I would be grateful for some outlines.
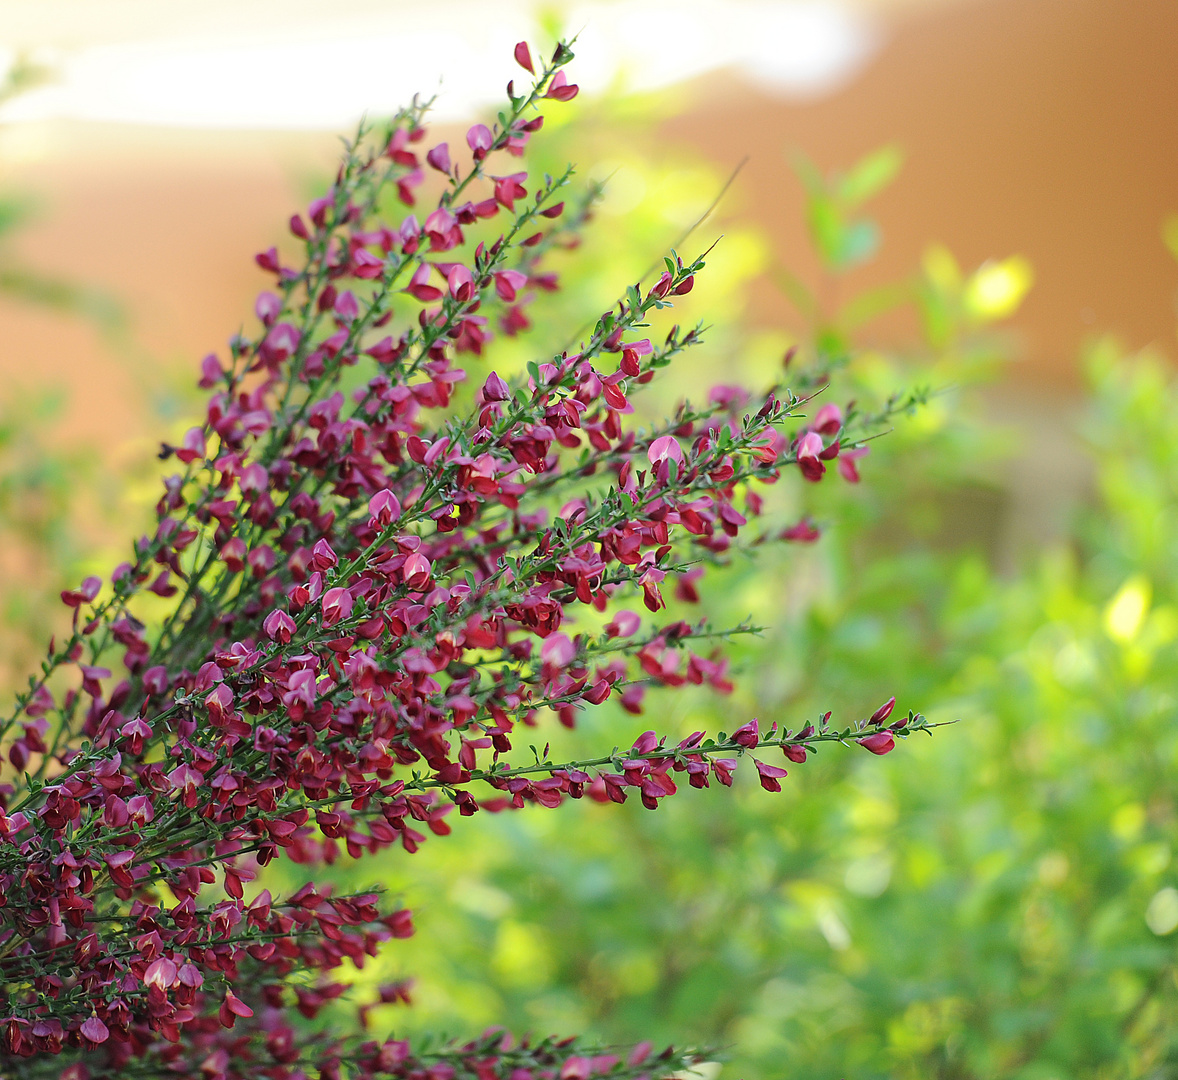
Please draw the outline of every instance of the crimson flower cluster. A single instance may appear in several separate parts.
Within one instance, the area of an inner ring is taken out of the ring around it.
[[[695,603],[702,574],[747,541],[744,529],[763,507],[759,490],[793,466],[817,482],[831,461],[853,482],[865,435],[884,420],[825,405],[807,424],[804,398],[780,389],[757,400],[729,386],[655,424],[637,424],[633,398],[701,334],[674,327],[658,342],[643,334],[651,316],[690,290],[705,261],[671,257],[650,287],[631,286],[580,345],[510,377],[479,366],[492,335],[525,332],[532,302],[559,283],[546,257],[575,243],[593,200],[561,201],[572,174],[534,179],[514,164],[543,122],[539,107],[575,97],[564,43],[539,71],[522,43],[515,58],[535,79],[491,126],[473,125],[460,155],[445,143],[428,146],[420,102],[350,142],[331,189],[290,221],[291,247],[256,256],[270,283],[256,300],[257,331],[204,360],[200,385],[210,392],[204,420],[160,455],[177,469],[165,478],[153,528],[105,582],[93,577],[61,595],[74,620],[2,727],[11,774],[0,815],[0,1071],[6,1076],[304,1077],[509,1078],[662,1077],[695,1061],[694,1051],[610,1051],[569,1041],[518,1042],[496,1030],[466,1044],[425,1047],[324,1033],[305,1023],[344,991],[337,969],[413,932],[409,911],[384,909],[378,895],[338,895],[311,882],[281,899],[252,883],[276,857],[309,867],[449,833],[447,817],[583,798],[656,806],[683,786],[731,785],[740,759],[750,756],[762,787],[776,792],[787,770],[762,758],[775,747],[797,764],[821,741],[855,741],[879,755],[925,720],[893,717],[891,701],[860,725],[836,731],[826,718],[793,732],[749,721],[729,735],[698,732],[675,744],[648,730],[628,749],[577,762],[512,759],[513,739],[551,714],[570,727],[583,709],[611,700],[639,715],[647,690],[691,684],[730,690],[722,639],[743,630],[662,617],[667,591]],[[818,531],[807,520],[775,533],[784,540],[814,540]],[[390,986],[381,1001],[404,999],[404,987]]]

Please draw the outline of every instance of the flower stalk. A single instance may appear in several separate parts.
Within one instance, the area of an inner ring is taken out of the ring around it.
[[[539,109],[577,96],[564,71],[573,51],[563,43],[544,66],[522,45],[515,58],[535,79],[490,126],[472,125],[462,157],[441,143],[423,152],[425,103],[357,132],[327,194],[291,219],[294,256],[270,248],[255,260],[272,281],[254,305],[259,327],[203,361],[200,386],[211,392],[203,420],[159,456],[182,467],[165,479],[153,531],[111,575],[62,594],[74,622],[0,728],[13,776],[0,809],[0,1067],[5,1076],[297,1076],[312,1061],[324,1076],[557,1078],[666,1076],[699,1060],[697,1052],[604,1051],[569,1042],[516,1043],[499,1031],[467,1044],[434,1048],[307,1032],[291,1011],[310,1018],[345,991],[332,973],[413,932],[408,911],[383,911],[379,895],[336,896],[311,882],[279,900],[253,884],[278,857],[310,868],[449,833],[446,818],[589,798],[619,804],[635,793],[650,810],[686,786],[728,785],[747,758],[765,790],[779,791],[787,770],[763,759],[770,750],[799,765],[823,743],[857,743],[877,755],[930,724],[916,713],[894,721],[891,701],[858,726],[831,728],[828,715],[793,732],[749,721],[730,734],[697,732],[674,745],[648,730],[630,748],[566,762],[512,757],[519,732],[553,716],[566,727],[610,699],[640,715],[646,692],[695,685],[731,691],[723,643],[758,629],[666,617],[665,587],[692,604],[707,570],[770,539],[814,539],[792,529],[745,538],[765,488],[790,468],[819,483],[831,462],[852,483],[868,439],[917,399],[899,397],[874,416],[827,404],[805,417],[826,376],[754,395],[726,385],[649,427],[634,423],[636,396],[704,335],[673,327],[659,346],[641,334],[704,274],[707,253],[688,261],[671,251],[653,285],[628,287],[579,344],[504,378],[482,361],[493,336],[524,333],[529,305],[559,283],[544,261],[588,224],[596,189],[568,211],[573,169],[535,185],[511,164],[544,123]],[[145,592],[171,602],[158,626],[139,614]],[[419,222],[428,169],[445,181]]]

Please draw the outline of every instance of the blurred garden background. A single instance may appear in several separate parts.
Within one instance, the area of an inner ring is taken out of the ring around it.
[[[792,770],[782,793],[689,791],[652,815],[636,803],[462,818],[445,841],[338,870],[356,888],[378,881],[415,910],[418,931],[356,976],[369,984],[404,978],[411,1001],[371,1012],[374,1031],[467,1033],[488,1026],[718,1045],[722,1078],[1178,1077],[1178,398],[1174,372],[1178,232],[1178,10],[1171,0],[792,0],[567,4],[261,0],[160,5],[138,0],[3,0],[0,39],[8,72],[0,116],[0,672],[7,693],[63,623],[56,590],[118,561],[157,496],[158,444],[190,426],[199,360],[247,322],[261,278],[252,260],[329,179],[340,137],[363,111],[389,111],[415,91],[431,94],[458,137],[512,75],[511,44],[579,30],[576,104],[551,117],[535,152],[551,172],[574,160],[582,183],[606,183],[595,223],[542,324],[493,355],[508,368],[564,345],[674,243],[688,257],[722,237],[679,320],[707,319],[708,343],[681,372],[679,389],[701,395],[715,383],[776,381],[786,350],[847,358],[839,394],[873,402],[904,386],[928,387],[930,401],[858,461],[862,484],[795,485],[782,493],[823,535],[726,568],[720,624],[751,617],[769,630],[736,648],[737,692],[647,697],[645,718],[601,706],[553,752],[629,744],[647,725],[672,734],[760,719],[795,727],[827,710],[852,720],[895,693],[901,707],[959,723],[883,758],[832,751]]]

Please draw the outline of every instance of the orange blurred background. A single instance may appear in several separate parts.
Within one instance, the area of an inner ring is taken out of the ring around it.
[[[785,166],[785,149],[798,146],[823,167],[849,164],[883,142],[900,144],[907,158],[903,175],[875,207],[885,238],[881,257],[853,277],[855,287],[908,274],[931,239],[945,243],[966,265],[1017,252],[1032,260],[1037,282],[1014,324],[1021,347],[1007,397],[1036,418],[1065,413],[1078,390],[1077,353],[1084,336],[1111,329],[1133,346],[1173,340],[1173,268],[1159,238],[1160,222],[1178,204],[1178,3],[1160,0],[876,0],[848,8],[812,3],[799,9],[817,19],[826,8],[861,28],[869,44],[828,79],[802,88],[767,84],[732,66],[701,71],[673,92],[677,110],[656,123],[651,154],[703,155],[723,174],[748,155],[733,198],[764,227],[777,262],[805,276],[814,268],[804,231],[801,190]],[[317,130],[262,130],[244,125],[144,123],[73,117],[49,84],[0,112],[0,161],[5,189],[34,197],[35,217],[10,240],[3,257],[45,275],[98,287],[119,301],[128,317],[124,332],[111,336],[87,321],[1,298],[0,394],[44,384],[68,388],[67,428],[80,438],[159,435],[151,404],[191,377],[196,361],[243,323],[260,279],[250,256],[284,234],[286,218],[335,159],[336,137],[317,120]],[[82,4],[72,0],[14,3],[0,5],[6,45],[35,57],[48,48],[50,70],[82,50],[239,31],[244,24],[255,42],[291,24],[313,42],[321,5],[149,5],[126,0]],[[753,319],[777,326],[789,317],[778,292],[767,282],[756,293]],[[395,21],[406,5],[357,2],[330,14]],[[704,21],[731,19],[739,4],[693,8]],[[507,6],[504,34],[532,18],[532,10]],[[644,45],[665,67],[674,40]],[[444,2],[437,9],[456,20],[473,8]],[[791,5],[761,4],[756,10],[772,20]],[[487,61],[494,72],[509,66],[499,53]],[[578,51],[592,64],[589,40]]]

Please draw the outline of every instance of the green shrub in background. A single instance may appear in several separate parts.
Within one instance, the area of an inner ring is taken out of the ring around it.
[[[780,799],[747,787],[722,815],[706,791],[654,815],[635,807],[576,806],[561,815],[518,814],[480,821],[414,861],[387,861],[388,882],[421,910],[420,931],[396,961],[418,977],[404,1023],[423,1026],[504,1018],[539,1031],[573,1027],[620,1040],[689,1030],[730,1048],[723,1077],[1100,1077],[1175,1076],[1177,880],[1174,870],[1175,687],[1178,388],[1157,356],[1125,357],[1106,340],[1087,356],[1090,402],[1084,437],[1099,491],[1065,540],[1000,578],[990,566],[988,533],[964,537],[955,520],[965,497],[994,486],[1005,436],[970,412],[969,394],[940,395],[863,461],[871,484],[786,495],[846,500],[869,528],[864,542],[854,526],[781,558],[773,569],[729,568],[731,610],[774,627],[764,640],[746,648],[740,700],[687,699],[658,724],[687,731],[745,707],[788,724],[819,711],[833,687],[848,714],[892,688],[934,718],[963,720],[942,736],[872,763],[832,757],[794,768]],[[995,348],[976,332],[992,317],[1009,313],[1030,278],[1021,260],[990,264],[967,278],[936,248],[908,292],[923,313],[931,348],[917,373],[935,387],[966,384],[993,364]],[[851,367],[864,392],[896,383],[898,359],[867,351]],[[849,334],[829,312],[810,328],[820,348],[844,349]],[[610,721],[623,745],[646,721],[615,713]]]

